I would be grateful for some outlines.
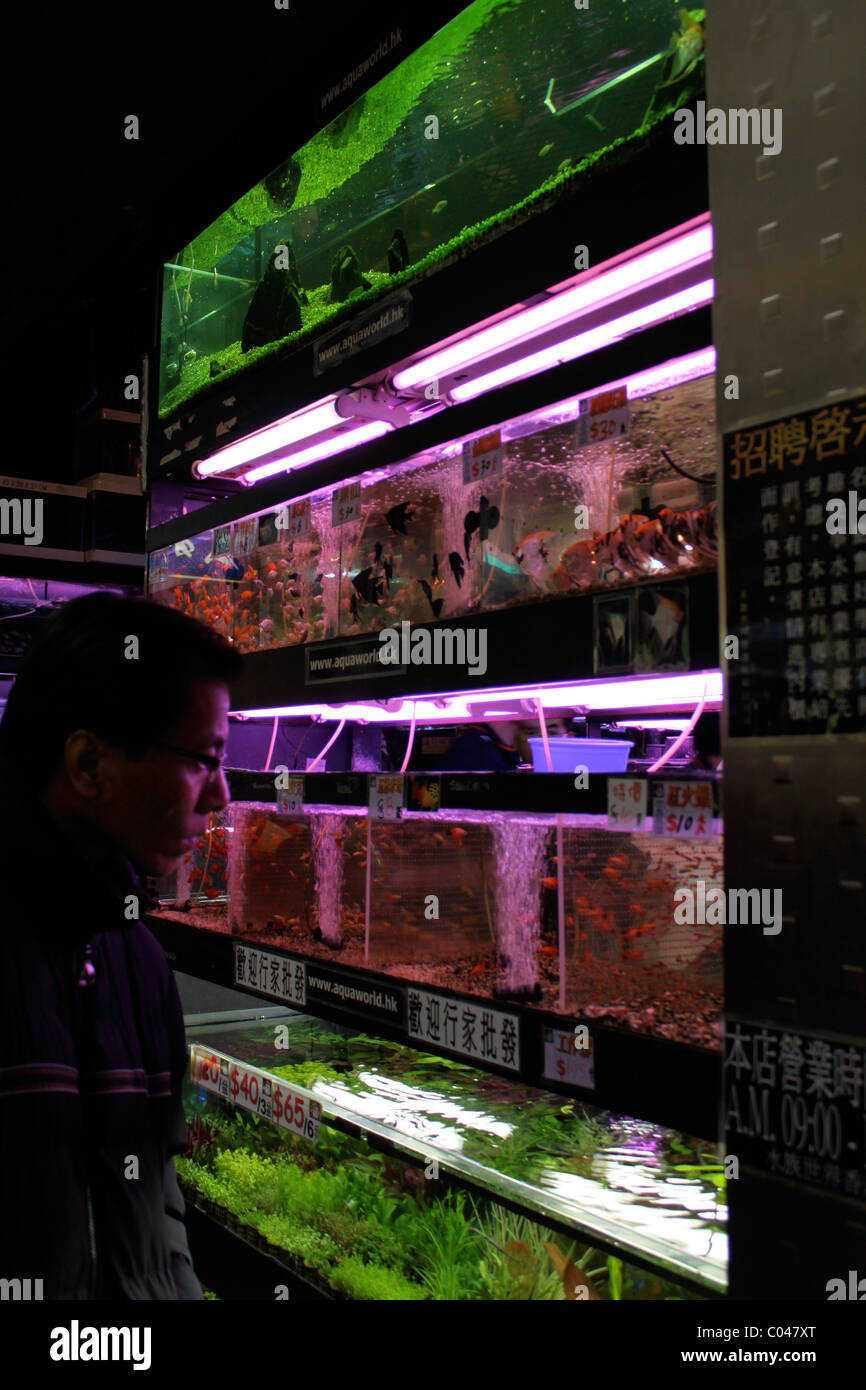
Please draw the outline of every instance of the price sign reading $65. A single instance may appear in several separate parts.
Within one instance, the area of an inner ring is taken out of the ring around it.
[[[194,1082],[203,1089],[224,1097],[240,1108],[249,1110],[315,1143],[322,1113],[320,1104],[282,1084],[275,1078],[255,1068],[247,1067],[219,1054],[193,1044],[191,1051],[191,1075]]]

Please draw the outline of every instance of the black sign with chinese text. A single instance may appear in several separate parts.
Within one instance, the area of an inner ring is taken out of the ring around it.
[[[866,1199],[866,1125],[864,1121],[864,1069],[866,1049],[853,1043],[728,1019],[725,1050],[725,1111],[726,1151],[742,1163],[851,1198]]]
[[[727,540],[727,605],[729,634],[739,638],[739,652],[726,662],[730,694],[730,734],[735,737],[805,735],[854,732],[866,728],[866,505],[859,511],[859,500],[866,502],[866,398],[830,405],[725,436],[725,524]]]

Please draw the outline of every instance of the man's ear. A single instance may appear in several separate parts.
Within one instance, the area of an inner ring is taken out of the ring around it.
[[[77,730],[67,736],[64,751],[64,769],[69,782],[78,794],[88,800],[94,799],[99,793],[103,780],[103,762],[106,751],[106,746],[101,739],[89,730]]]

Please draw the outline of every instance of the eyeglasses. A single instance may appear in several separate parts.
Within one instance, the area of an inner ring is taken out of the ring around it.
[[[197,764],[201,770],[207,771],[209,775],[213,776],[224,769],[226,762],[227,754],[213,755],[180,748],[160,741],[155,746],[187,759]]]

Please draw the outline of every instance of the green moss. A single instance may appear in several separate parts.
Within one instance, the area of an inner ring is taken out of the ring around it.
[[[210,376],[210,361],[217,360],[224,369],[217,381],[238,381],[265,359],[280,360],[314,337],[327,324],[332,327],[402,286],[424,278],[474,252],[487,241],[525,222],[532,216],[583,190],[593,176],[624,165],[653,139],[660,127],[673,121],[671,108],[657,115],[635,133],[618,139],[590,154],[569,169],[557,171],[520,202],[464,229],[395,276],[365,269],[372,289],[353,295],[340,306],[329,303],[330,285],[308,290],[310,305],[302,307],[302,328],[280,341],[242,354],[239,342],[209,356],[198,357],[195,362],[184,366],[182,381],[163,397],[158,418],[166,420],[199,395],[212,390],[216,382]]]
[[[333,1287],[345,1292],[355,1299],[385,1301],[422,1301],[426,1296],[422,1289],[395,1271],[364,1263],[359,1257],[352,1257],[341,1262],[330,1274],[330,1281]]]

